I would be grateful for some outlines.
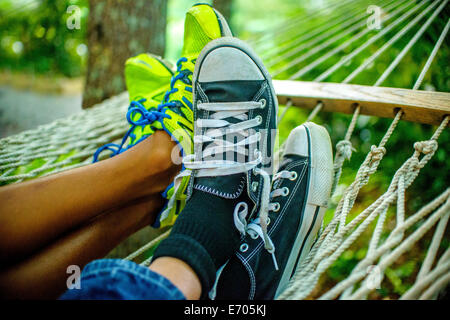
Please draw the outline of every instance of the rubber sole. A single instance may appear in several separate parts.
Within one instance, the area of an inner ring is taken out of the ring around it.
[[[232,37],[233,35],[231,30],[226,20],[222,14],[220,12],[213,8],[214,11],[218,19],[220,28],[221,28],[221,32],[223,37]]]

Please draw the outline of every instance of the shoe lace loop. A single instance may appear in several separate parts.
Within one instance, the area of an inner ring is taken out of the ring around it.
[[[143,126],[151,124],[158,119],[164,115],[161,112],[153,110],[147,110],[142,104],[147,100],[144,98],[137,101],[132,101],[129,106],[126,116],[127,121],[131,125],[130,127],[124,136],[120,144],[109,143],[97,149],[93,156],[93,162],[97,162],[100,155],[103,151],[108,150],[112,151],[110,158],[126,150],[123,147],[129,137],[133,138],[134,140],[136,136],[132,133],[137,126]],[[142,115],[137,120],[133,120],[136,114]]]
[[[236,205],[233,216],[236,229],[240,232],[241,236],[244,237],[247,233],[253,239],[261,238],[264,243],[265,249],[271,254],[275,269],[278,270],[278,265],[275,254],[275,247],[267,231],[268,219],[269,221],[268,211],[273,211],[275,212],[279,210],[279,203],[273,203],[269,202],[267,210],[261,209],[259,216],[252,220],[247,225],[248,206],[246,202],[241,202]],[[280,179],[292,179],[294,175],[295,171],[291,171],[283,170],[274,175],[272,183]],[[286,187],[275,189],[270,193],[270,201],[277,197],[283,196],[287,196],[289,192],[286,193]]]
[[[170,83],[170,90],[167,91],[164,96],[163,101],[159,104],[157,108],[158,112],[162,112],[164,114],[165,109],[168,107],[173,107],[177,106],[176,102],[170,100],[172,94],[176,93],[179,89],[175,87],[178,81],[185,80],[188,75],[192,73],[189,69],[183,69],[183,64],[189,60],[185,57],[181,57],[177,62],[177,70],[174,76],[172,76]],[[190,82],[189,80],[189,84],[191,84]]]
[[[196,126],[199,130],[194,137],[194,149],[196,152],[183,158],[183,162],[186,168],[193,170],[198,170],[197,176],[204,177],[208,176],[227,175],[246,172],[254,168],[262,162],[262,154],[259,152],[253,160],[236,161],[234,157],[231,159],[224,159],[219,157],[230,151],[235,155],[245,157],[247,148],[246,147],[259,141],[260,137],[259,133],[250,134],[248,130],[261,124],[258,118],[249,119],[248,112],[261,107],[261,102],[249,101],[244,102],[206,103],[197,103],[197,109],[209,112],[209,118],[205,119],[196,119]],[[235,137],[237,135],[241,137],[240,141],[236,142],[232,142],[225,137]],[[209,159],[205,158],[213,157],[221,160]],[[229,122],[233,119],[238,121],[235,123]]]

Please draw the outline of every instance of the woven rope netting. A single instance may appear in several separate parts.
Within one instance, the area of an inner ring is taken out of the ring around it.
[[[405,193],[438,149],[438,139],[447,127],[450,117],[446,116],[427,140],[416,142],[412,147],[410,157],[397,169],[384,193],[360,212],[352,212],[359,193],[376,171],[389,150],[386,146],[401,119],[403,111],[398,110],[382,139],[371,148],[358,170],[352,183],[342,192],[329,222],[323,226],[309,254],[299,267],[287,289],[281,294],[280,299],[304,299],[313,297],[323,299],[368,299],[373,291],[379,289],[388,270],[406,253],[426,235],[432,234],[425,256],[411,286],[401,294],[400,299],[433,299],[450,281],[450,249],[444,245],[450,210],[450,188],[446,187],[436,198],[414,213],[408,213],[405,204]],[[340,83],[350,83],[369,68],[395,45],[405,43],[394,58],[382,72],[377,73],[372,86],[379,86],[388,79],[396,68],[427,32],[440,28],[439,34],[411,89],[419,89],[447,35],[450,23],[446,1],[333,1],[325,8],[295,16],[278,27],[254,36],[249,42],[261,56],[274,77],[279,79],[322,81],[329,79],[336,71],[347,67],[370,48],[370,55],[359,63]],[[96,149],[106,143],[120,140],[128,128],[124,115],[128,106],[128,93],[123,93],[96,106],[67,118],[0,140],[0,185],[19,182],[89,164]],[[332,266],[364,235],[370,234],[365,253],[343,279],[323,290],[321,284]],[[361,106],[357,106],[349,121],[345,137],[336,144],[334,164],[335,176],[332,192],[338,187],[345,163],[355,151],[351,138],[360,117]],[[367,26],[367,7],[375,4],[382,12],[381,18],[382,28],[375,32]],[[156,246],[170,231],[163,234],[129,255],[126,259],[135,259]],[[311,120],[319,114],[323,104],[319,102],[306,119]],[[288,110],[293,107],[289,101],[279,116],[280,126]],[[147,266],[151,260],[150,256],[139,263]],[[387,223],[389,212],[393,212],[393,223]],[[438,20],[445,20],[444,27],[439,27]]]

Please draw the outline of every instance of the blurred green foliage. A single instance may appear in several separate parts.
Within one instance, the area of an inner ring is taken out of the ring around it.
[[[0,69],[30,73],[64,75],[70,77],[81,76],[84,72],[87,54],[86,25],[88,10],[88,0],[3,0],[0,4]],[[71,5],[76,5],[80,9],[81,17],[81,29],[72,29],[67,27],[67,21],[73,13],[66,10]]]

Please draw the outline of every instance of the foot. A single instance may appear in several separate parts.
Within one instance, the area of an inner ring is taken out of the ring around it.
[[[170,80],[174,74],[174,66],[168,61],[159,56],[148,53],[143,53],[126,60],[124,72],[127,90],[128,90],[130,102],[145,99],[147,109],[154,108],[162,101],[164,94],[169,88]]]
[[[149,53],[144,53],[128,59],[125,64],[125,78],[130,100],[130,104],[127,114],[127,119],[130,123],[130,127],[123,139],[121,144],[109,143],[99,148],[94,155],[93,162],[97,162],[105,149],[111,151],[110,158],[127,150],[155,132],[158,129],[162,129],[162,126],[156,121],[149,123],[148,118],[141,118],[147,116],[152,112],[157,110],[157,107],[161,102],[165,92],[170,88],[169,83],[174,73],[171,64],[160,57]]]
[[[261,217],[252,220],[246,227],[246,238],[235,255],[226,265],[219,279],[217,287],[217,299],[274,299],[286,288],[294,273],[308,254],[322,223],[331,189],[333,173],[332,152],[331,141],[326,129],[311,122],[307,122],[293,130],[287,140],[278,171],[274,176],[272,185],[270,210],[266,222],[268,226],[267,231],[275,249],[271,256],[264,251],[264,242],[259,236],[261,232]]]
[[[170,80],[174,75],[174,70],[171,63],[158,56],[148,53],[144,53],[128,59],[125,64],[125,78],[130,100],[130,105],[129,109],[136,108],[141,112],[134,112],[131,116],[131,126],[133,129],[129,135],[129,141],[127,149],[135,145],[143,139],[151,135],[157,130],[162,130],[162,126],[157,120],[148,125],[134,125],[141,120],[143,114],[150,111],[157,111],[157,108],[163,99],[164,95],[170,88]]]

